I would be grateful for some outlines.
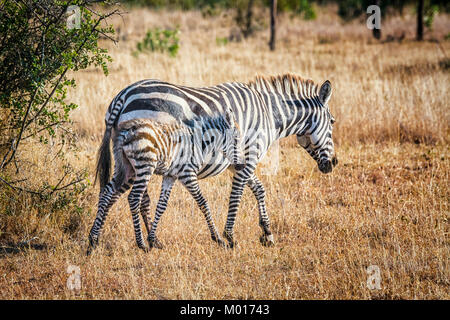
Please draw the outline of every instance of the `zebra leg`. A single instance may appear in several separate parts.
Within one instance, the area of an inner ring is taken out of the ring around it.
[[[259,179],[254,174],[248,181],[248,186],[252,191],[258,203],[259,215],[259,224],[262,229],[263,233],[260,238],[260,242],[265,246],[273,246],[274,244],[273,235],[270,229],[270,221],[266,211],[265,198],[265,190],[263,185]]]
[[[148,194],[148,189],[144,192],[140,205],[140,212],[144,222],[144,224],[148,235],[150,232],[152,223],[149,215],[150,213],[150,198]]]
[[[142,230],[141,230],[139,214],[141,204],[141,200],[146,192],[148,183],[150,178],[153,173],[155,166],[151,165],[144,168],[138,173],[136,173],[136,180],[135,180],[131,191],[128,196],[128,200],[132,216],[133,223],[135,234],[136,241],[139,248],[146,252],[149,252],[145,245],[142,235]]]
[[[216,242],[221,246],[225,246],[225,242],[220,238],[219,234],[212,218],[210,210],[207,201],[203,196],[199,187],[197,177],[194,173],[193,175],[185,176],[180,180],[193,197],[197,203],[197,204],[204,215],[210,231],[211,235],[211,239]]]
[[[148,194],[148,188],[146,192],[145,191],[141,201],[140,210],[144,223],[147,233],[147,238],[150,233],[152,229],[152,224],[153,226],[150,216],[150,198]],[[159,242],[157,238],[155,236],[155,242]]]
[[[133,179],[130,179],[127,183],[123,184],[118,191],[116,187],[113,179],[108,183],[100,193],[99,198],[97,214],[96,218],[92,227],[89,234],[89,245],[87,251],[87,255],[90,255],[93,249],[97,246],[100,233],[106,219],[108,213],[113,204],[115,203],[124,192],[130,188],[129,185]]]
[[[236,171],[233,177],[232,188],[229,201],[229,205],[227,219],[225,227],[223,234],[229,243],[229,248],[233,248],[238,244],[233,238],[233,230],[237,212],[239,207],[245,185],[253,174],[255,168],[253,168],[247,164],[247,166],[242,170]]]
[[[152,248],[162,249],[163,247],[162,243],[158,240],[156,236],[156,232],[157,226],[161,217],[166,210],[171,191],[175,181],[175,179],[171,177],[165,176],[163,179],[160,196],[156,209],[155,217],[151,228],[148,234],[148,239],[149,247]]]

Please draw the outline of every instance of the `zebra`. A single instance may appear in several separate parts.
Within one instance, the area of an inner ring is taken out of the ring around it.
[[[89,239],[88,256],[97,245],[100,232],[110,208],[125,191],[132,187],[128,199],[133,221],[137,245],[141,250],[148,251],[144,243],[140,226],[139,210],[143,218],[148,234],[149,247],[162,248],[162,243],[156,238],[156,231],[158,223],[167,206],[171,190],[176,180],[180,180],[196,201],[206,219],[213,240],[225,246],[224,242],[219,237],[206,200],[201,193],[198,183],[197,174],[214,152],[221,151],[225,158],[239,169],[243,162],[241,152],[241,137],[232,112],[228,110],[224,116],[197,117],[187,125],[174,120],[134,119],[119,123],[114,136],[114,156],[115,162],[114,177],[109,181],[109,174],[107,170],[101,172],[101,191],[99,197],[97,216],[90,232]],[[163,179],[160,197],[152,224],[148,218],[149,206],[149,200],[147,192],[147,185],[152,174],[162,175]],[[107,141],[103,140],[98,167],[99,169],[103,161],[110,161],[107,156],[109,152],[109,136]]]
[[[199,88],[177,85],[154,79],[141,80],[123,89],[112,101],[105,115],[105,137],[109,137],[111,133],[121,122],[137,118],[168,118],[187,123],[197,116],[206,116],[215,113],[224,113],[226,109],[231,109],[239,126],[243,141],[244,164],[239,170],[219,153],[204,165],[196,177],[202,179],[217,175],[229,167],[233,172],[232,186],[228,206],[228,213],[223,235],[228,242],[228,247],[233,248],[236,244],[233,233],[236,218],[244,187],[248,185],[258,202],[259,224],[263,232],[259,240],[265,246],[274,246],[274,239],[270,226],[270,222],[265,203],[266,194],[264,186],[255,173],[256,166],[266,154],[271,144],[279,139],[292,135],[296,135],[298,142],[316,162],[321,173],[330,173],[338,163],[334,148],[332,133],[335,120],[328,105],[332,92],[331,82],[327,79],[320,87],[314,81],[292,74],[285,74],[276,76],[256,76],[254,80],[247,83],[234,82]],[[102,174],[109,166],[97,168]]]

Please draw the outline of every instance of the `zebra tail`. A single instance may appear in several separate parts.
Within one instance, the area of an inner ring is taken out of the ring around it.
[[[95,180],[94,185],[96,184],[98,178],[100,182],[100,190],[102,190],[109,181],[111,174],[111,155],[110,144],[112,127],[106,125],[106,127],[102,142],[98,152]]]

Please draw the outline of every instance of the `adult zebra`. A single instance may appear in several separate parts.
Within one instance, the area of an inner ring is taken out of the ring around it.
[[[152,79],[139,81],[123,89],[112,101],[105,116],[106,129],[103,142],[108,142],[108,148],[101,149],[106,153],[101,156],[105,159],[109,158],[109,138],[120,122],[138,118],[154,118],[175,119],[187,123],[194,117],[223,113],[226,108],[232,109],[244,140],[245,164],[241,170],[234,170],[227,220],[223,234],[229,243],[229,247],[234,247],[233,230],[244,187],[248,185],[257,199],[259,211],[259,222],[263,232],[260,240],[263,245],[273,245],[274,241],[270,226],[270,221],[266,211],[264,186],[254,173],[257,165],[274,141],[295,134],[299,143],[316,161],[321,172],[328,174],[337,163],[332,136],[334,119],[329,110],[328,103],[332,92],[331,83],[327,80],[320,87],[313,82],[291,74],[272,77],[258,77],[250,83],[224,83],[212,87],[196,88],[176,85]],[[224,171],[231,164],[219,153],[215,153],[198,174],[199,179],[216,175]],[[110,161],[104,161],[104,166],[98,168],[102,178],[109,169]],[[143,205],[147,206],[148,196],[143,199]]]

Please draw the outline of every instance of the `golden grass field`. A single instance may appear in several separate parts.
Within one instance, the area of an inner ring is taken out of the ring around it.
[[[107,77],[93,68],[76,73],[77,87],[69,92],[69,99],[81,106],[73,113],[80,151],[71,163],[77,168],[88,167],[93,182],[96,154],[104,129],[103,117],[111,99],[126,85],[144,78],[157,78],[178,84],[205,86],[228,81],[250,81],[256,74],[273,75],[291,72],[321,83],[328,78],[334,87],[330,107],[336,119],[334,138],[340,163],[330,175],[321,174],[313,160],[290,138],[281,141],[279,151],[280,162],[276,174],[268,174],[263,164],[258,171],[267,191],[267,207],[277,245],[271,248],[260,246],[257,203],[249,189],[245,190],[235,228],[236,250],[223,249],[212,243],[202,214],[188,193],[178,183],[174,188],[168,208],[159,226],[158,236],[166,248],[145,253],[137,249],[127,200],[124,196],[110,212],[97,250],[89,257],[85,256],[88,232],[95,218],[99,186],[90,186],[79,200],[80,211],[68,210],[66,215],[43,214],[25,194],[20,204],[9,203],[11,211],[22,213],[19,217],[11,215],[2,219],[2,249],[0,253],[0,299],[450,299],[449,240],[449,179],[450,165],[449,62],[445,55],[450,52],[450,41],[442,40],[450,31],[450,18],[440,14],[427,38],[437,41],[414,42],[415,16],[411,14],[382,21],[383,37],[405,33],[405,40],[378,43],[362,21],[341,25],[334,7],[319,8],[318,20],[307,22],[281,14],[276,52],[268,50],[268,22],[251,38],[222,45],[216,43],[216,37],[227,37],[233,24],[231,14],[226,12],[214,17],[203,17],[200,12],[176,12],[133,9],[123,17],[110,20],[120,29],[118,45],[102,40],[114,59]],[[180,50],[176,59],[161,53],[133,57],[131,53],[147,29],[154,27],[170,28],[180,24]],[[232,175],[228,173],[201,181],[202,190],[210,205],[216,223],[221,233],[225,222]],[[61,175],[61,170],[42,159],[42,152],[38,149],[28,156],[41,164],[34,168],[36,180]],[[68,265],[79,266],[81,273],[81,290],[68,290]],[[367,268],[372,265],[378,266],[381,278],[379,289],[369,289]],[[160,177],[154,177],[149,188],[153,212],[159,195]],[[9,247],[34,237],[31,248],[19,251]],[[274,150],[267,158],[276,156]]]

